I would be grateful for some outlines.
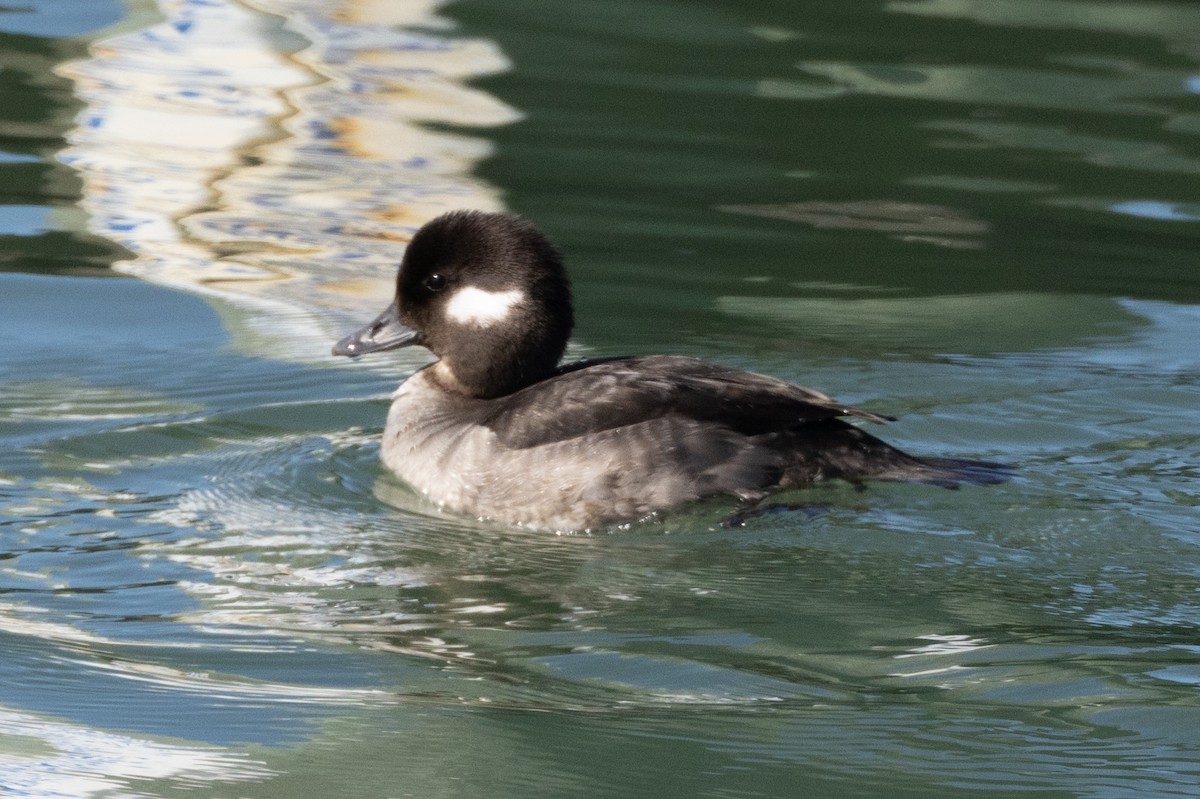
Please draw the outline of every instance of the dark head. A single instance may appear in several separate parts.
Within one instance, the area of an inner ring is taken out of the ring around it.
[[[395,301],[374,322],[336,344],[333,354],[353,356],[421,343],[440,359],[433,374],[448,388],[477,398],[505,395],[550,376],[562,355],[573,326],[570,287],[559,254],[539,231],[526,221],[512,216],[461,210],[440,216],[424,225],[411,239],[399,268]]]

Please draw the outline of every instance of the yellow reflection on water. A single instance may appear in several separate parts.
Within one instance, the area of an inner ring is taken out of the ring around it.
[[[421,223],[446,210],[465,207],[498,210],[502,203],[495,189],[471,175],[479,161],[491,153],[490,142],[477,136],[429,130],[427,123],[484,128],[514,121],[517,112],[487,94],[464,85],[465,80],[508,69],[508,61],[492,42],[448,36],[449,23],[436,16],[437,2],[394,3],[377,0],[256,0],[247,3],[158,1],[159,22],[97,42],[89,59],[60,66],[86,104],[60,158],[81,172],[90,229],[127,247],[135,256],[115,268],[148,280],[230,299],[257,315],[274,315],[286,321],[281,339],[293,355],[324,357],[328,338],[386,300],[403,245]]]

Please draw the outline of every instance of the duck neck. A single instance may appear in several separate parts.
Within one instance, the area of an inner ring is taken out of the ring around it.
[[[528,386],[548,378],[554,374],[562,353],[561,349],[547,351],[517,350],[511,353],[491,351],[491,357],[481,358],[443,356],[432,367],[431,376],[443,389],[469,397],[487,399],[508,395]]]

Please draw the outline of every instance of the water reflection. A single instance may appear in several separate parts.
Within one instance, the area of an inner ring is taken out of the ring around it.
[[[840,348],[845,341],[869,342],[891,351],[918,354],[945,352],[984,354],[992,351],[999,340],[1014,351],[1071,346],[1100,335],[1111,336],[1131,333],[1146,325],[1146,321],[1109,298],[1027,293],[917,297],[867,297],[861,298],[788,296],[749,294],[719,297],[717,307],[724,314],[777,328],[794,336],[802,336],[808,348]],[[766,284],[761,290],[792,293],[793,289]]]
[[[1170,110],[1167,100],[1188,94],[1180,73],[1175,70],[1137,70],[1133,75],[1119,69],[1106,74],[1076,74],[1073,70],[1013,69],[994,65],[975,67],[906,65],[902,67],[884,65],[801,62],[795,66],[803,72],[824,78],[844,92],[983,105],[990,107],[1017,107],[1027,109],[1054,109],[1056,113],[1075,110],[1087,110],[1134,114],[1166,113]]]
[[[1036,193],[1038,205],[1166,222],[1195,222],[1194,192],[1186,178],[1146,179],[1152,171],[1168,176],[1193,176],[1199,167],[1186,142],[1162,134],[1167,131],[1195,136],[1195,115],[1188,100],[1195,95],[1200,48],[1191,32],[1193,9],[1177,4],[1062,2],[1047,4],[1029,0],[894,0],[884,5],[884,14],[915,39],[911,54],[897,63],[887,49],[863,44],[835,49],[845,60],[824,58],[828,43],[799,41],[789,47],[799,57],[791,65],[800,75],[766,74],[755,83],[754,94],[770,100],[847,106],[864,97],[904,100],[919,120],[898,119],[898,130],[886,124],[888,141],[879,136],[880,148],[892,147],[891,137],[903,138],[907,125],[950,135],[928,137],[926,147],[961,152],[936,159],[939,164],[958,163],[961,174],[931,173],[919,153],[898,177],[906,186],[942,189],[942,194],[969,205],[974,192]],[[807,206],[840,203],[821,199],[756,207],[777,209],[764,215],[794,219],[821,226]],[[1125,47],[1082,47],[1075,32],[1099,32],[1125,40]],[[993,48],[990,33],[1020,27],[1024,38],[1019,48]],[[1094,114],[1109,120],[1108,132],[1098,132]],[[869,163],[887,161],[871,152]],[[807,177],[822,177],[818,170],[809,170]]]
[[[1093,135],[1087,132],[1070,130],[1066,127],[989,121],[948,120],[928,123],[927,127],[931,130],[965,134],[984,146],[1034,150],[1051,153],[1075,155],[1087,162],[1102,167],[1116,169],[1133,169],[1176,174],[1194,175],[1200,173],[1200,159],[1194,158],[1173,147],[1161,144],[1151,144],[1139,139],[1124,139]]]
[[[504,57],[492,43],[427,32],[446,25],[434,15],[437,3],[402,4],[268,0],[246,4],[207,1],[161,3],[163,22],[97,43],[90,59],[59,67],[88,105],[60,158],[82,172],[90,229],[120,243],[138,256],[116,268],[140,277],[249,304],[245,315],[266,315],[280,327],[273,335],[265,321],[258,325],[258,346],[269,346],[275,356],[324,357],[328,340],[361,309],[384,301],[401,244],[417,226],[445,209],[464,207],[495,209],[501,204],[494,189],[471,175],[474,165],[490,151],[485,139],[429,130],[427,123],[482,127],[513,121],[515,112],[489,95],[462,85],[465,79],[508,68]]]
[[[75,726],[0,707],[0,787],[7,795],[35,797],[42,799],[76,799],[117,794],[132,797],[164,795],[158,791],[185,791],[214,784],[232,784],[263,781],[275,773],[263,764],[245,756],[213,748],[171,744]],[[156,786],[154,792],[130,791],[133,785]]]
[[[928,243],[953,248],[982,248],[981,239],[990,229],[987,223],[956,209],[908,202],[874,200],[849,202],[801,202],[777,205],[737,205],[719,206],[718,210],[805,223],[820,228],[833,228],[851,230],[869,230],[887,234],[900,241]]]
[[[1114,2],[1096,3],[1083,0],[1068,0],[1048,4],[1037,0],[889,0],[884,8],[890,12],[922,16],[966,19],[988,24],[1038,29],[1112,32],[1123,35],[1155,36],[1169,42],[1176,51],[1200,58],[1200,45],[1190,33],[1195,21],[1193,9],[1182,4],[1149,2]]]

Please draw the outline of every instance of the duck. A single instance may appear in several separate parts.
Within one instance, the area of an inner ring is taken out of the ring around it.
[[[842,403],[819,391],[769,376],[680,355],[621,356],[562,362],[574,323],[571,285],[560,253],[532,223],[516,215],[468,210],[445,213],[420,226],[407,245],[398,268],[394,300],[375,320],[337,342],[332,354],[354,358],[419,344],[435,358],[403,381],[392,396],[380,445],[380,458],[388,470],[445,511],[503,524],[562,531],[587,530],[646,519],[703,498],[722,495],[751,506],[778,489],[802,488],[823,480],[842,480],[860,486],[867,481],[908,481],[946,487],[1003,482],[1011,467],[990,462],[911,456],[870,434],[853,422],[883,424],[895,419]]]

